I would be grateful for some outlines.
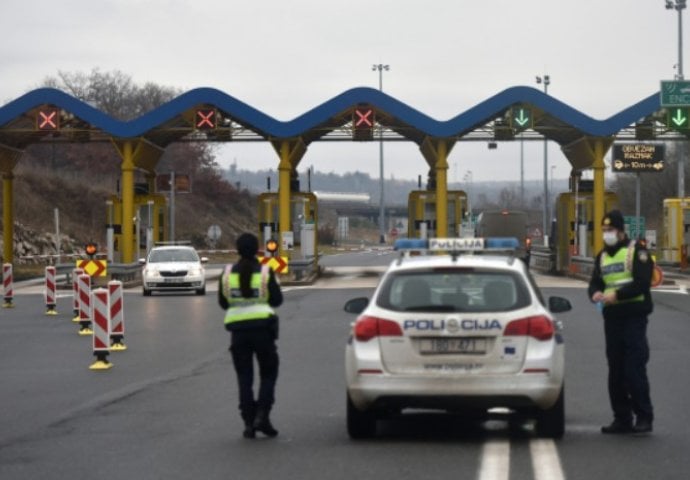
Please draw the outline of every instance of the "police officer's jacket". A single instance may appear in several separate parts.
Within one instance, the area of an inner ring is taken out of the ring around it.
[[[240,289],[239,268],[237,264],[226,266],[219,280],[218,299],[219,304],[226,312],[224,320],[225,328],[231,331],[250,328],[276,327],[277,317],[273,308],[282,304],[283,296],[279,285],[272,270],[266,266],[262,266],[256,258],[248,260],[241,260],[252,262],[253,271],[250,283],[252,291],[252,296],[248,298],[243,297]]]
[[[604,318],[620,318],[650,314],[653,308],[650,290],[650,285],[654,266],[653,261],[644,243],[631,241],[627,237],[612,247],[607,246],[596,256],[593,272],[588,288],[589,298],[597,291],[607,292],[616,290],[617,301],[613,304],[606,305],[603,312]]]

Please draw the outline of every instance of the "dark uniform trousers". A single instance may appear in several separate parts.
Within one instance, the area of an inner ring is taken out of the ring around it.
[[[242,414],[252,416],[258,407],[270,411],[274,401],[274,392],[278,374],[279,361],[274,332],[269,328],[253,328],[233,331],[230,349],[238,379],[240,402],[239,406]],[[254,365],[253,359],[255,353],[256,354],[259,371],[260,383],[257,401],[255,403],[253,391]]]
[[[604,321],[606,344],[606,353],[609,366],[609,374],[608,381],[610,401],[615,418],[626,423],[631,423],[633,411],[638,418],[653,420],[653,410],[650,398],[650,389],[647,375],[646,366],[649,359],[649,347],[647,341],[646,332],[648,320],[646,315],[637,315],[624,318],[609,318]]]

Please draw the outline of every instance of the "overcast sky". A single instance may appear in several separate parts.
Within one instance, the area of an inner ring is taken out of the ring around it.
[[[342,0],[96,0],[34,1],[3,0],[0,9],[0,101],[1,105],[39,86],[45,76],[56,76],[58,72],[122,71],[140,85],[148,81],[185,90],[201,87],[215,87],[279,120],[290,120],[351,88],[362,86],[378,88],[379,75],[371,69],[375,62],[391,65],[383,75],[383,89],[390,95],[436,119],[447,120],[507,88],[522,85],[544,88],[535,82],[535,75],[550,75],[549,94],[596,119],[605,119],[658,91],[661,80],[673,79],[678,56],[678,12],[664,9],[664,0]],[[460,180],[471,170],[474,181],[520,179],[520,142],[500,143],[497,150],[488,150],[485,143],[459,142],[449,155],[449,181]],[[311,165],[318,171],[341,173],[358,170],[379,178],[379,151],[377,143],[321,143],[312,144],[300,165],[300,171]],[[385,145],[385,176],[413,180],[428,170],[417,147],[410,142]],[[268,144],[236,144],[221,146],[216,155],[222,166],[235,161],[240,169],[277,168],[278,158]],[[543,179],[543,143],[525,142],[524,165],[526,179]],[[566,177],[571,168],[556,144],[550,144],[548,156],[555,178]]]

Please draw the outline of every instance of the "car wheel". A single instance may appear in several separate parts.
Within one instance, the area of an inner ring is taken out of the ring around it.
[[[550,408],[540,412],[537,418],[535,428],[538,436],[544,438],[561,439],[565,432],[565,418],[564,395],[564,387],[562,387],[557,402]]]
[[[152,291],[148,289],[144,288],[143,287],[143,292],[142,290],[143,296],[151,296]]]
[[[374,437],[376,433],[377,420],[375,414],[370,411],[361,411],[356,408],[348,395],[347,398],[347,429],[349,436],[353,439],[362,439]]]
[[[201,288],[196,290],[196,295],[205,295],[206,293],[206,291],[205,286]]]

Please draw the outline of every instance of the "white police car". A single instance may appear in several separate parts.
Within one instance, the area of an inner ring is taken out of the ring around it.
[[[535,431],[539,436],[557,438],[564,434],[564,347],[561,323],[551,314],[571,310],[570,301],[560,297],[550,297],[546,303],[524,263],[505,250],[514,251],[519,243],[515,238],[456,238],[423,240],[403,239],[396,242],[396,249],[409,250],[392,263],[381,279],[370,302],[366,297],[352,299],[345,304],[345,311],[358,314],[346,347],[347,429],[352,439],[375,436],[378,418],[407,409],[438,409],[479,418],[487,418],[491,410],[498,409],[535,419]],[[426,250],[414,256],[410,250]]]

